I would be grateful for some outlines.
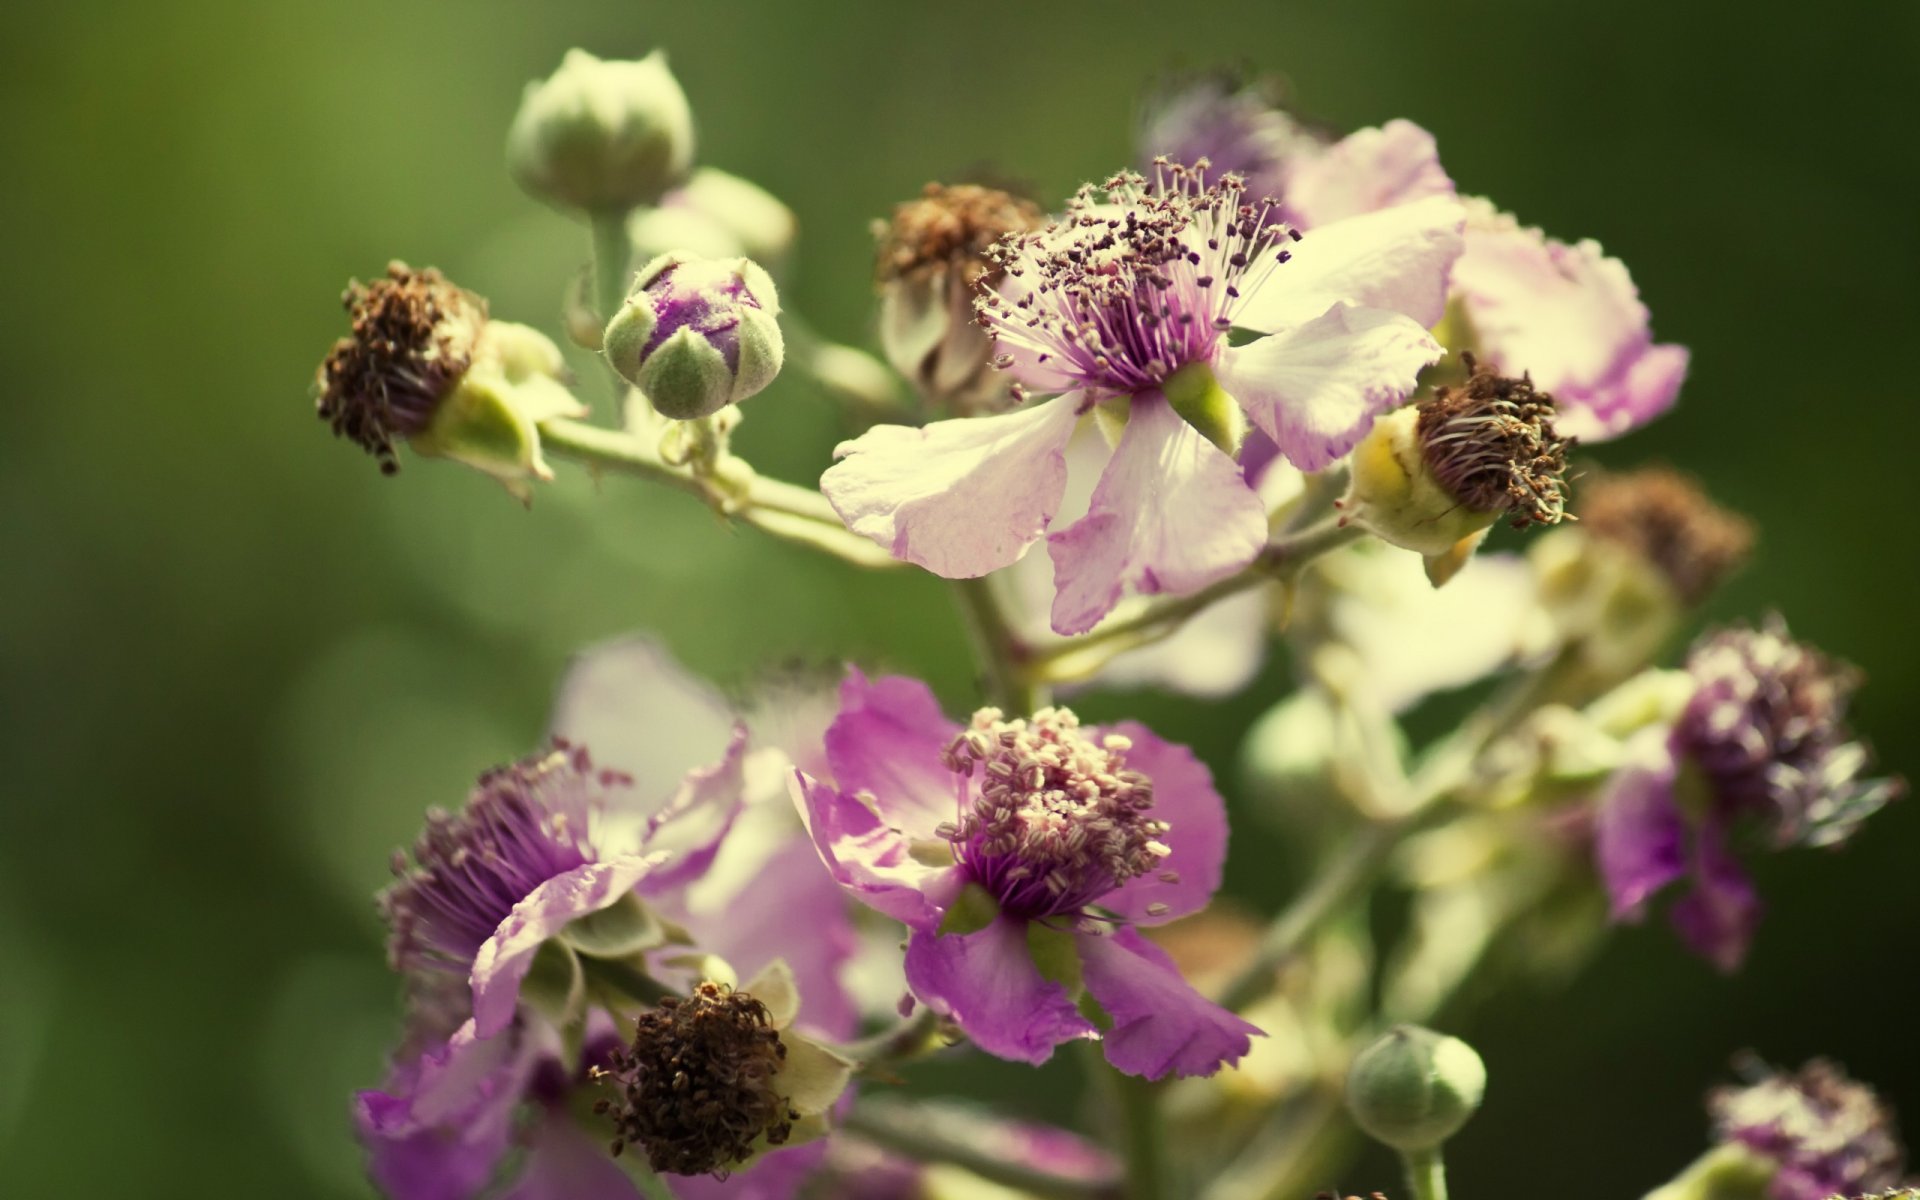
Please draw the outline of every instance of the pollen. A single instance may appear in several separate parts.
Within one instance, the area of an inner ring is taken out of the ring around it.
[[[1535,524],[1556,524],[1567,518],[1565,493],[1567,453],[1575,441],[1557,436],[1553,427],[1554,401],[1550,394],[1536,390],[1528,378],[1503,377],[1481,368],[1471,353],[1461,355],[1470,375],[1464,387],[1440,387],[1434,396],[1418,405],[1417,436],[1424,459],[1443,488],[1464,506],[1482,513],[1506,513],[1516,529]]]

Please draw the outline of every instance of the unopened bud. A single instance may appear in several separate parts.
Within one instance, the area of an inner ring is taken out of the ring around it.
[[[1404,1153],[1433,1150],[1459,1131],[1477,1109],[1485,1091],[1486,1073],[1480,1056],[1463,1041],[1416,1026],[1399,1025],[1388,1032],[1357,1056],[1348,1076],[1348,1106],[1357,1123],[1372,1137]]]
[[[673,419],[692,420],[755,395],[778,375],[784,357],[777,292],[767,273],[749,259],[716,260],[669,252],[654,259],[637,275],[635,289],[604,331],[604,352],[615,371],[643,392],[658,412]]]
[[[556,207],[590,212],[620,212],[653,204],[687,177],[693,157],[694,137],[689,103],[659,50],[638,61],[602,60],[577,48],[568,52],[558,70],[546,80],[529,85],[508,134],[507,155],[509,172],[528,194]]]
[[[748,257],[776,271],[795,243],[798,221],[791,209],[771,193],[748,180],[705,166],[696,169],[685,184],[668,193],[656,207],[635,211],[628,224],[636,258],[646,260],[677,249],[713,258]]]

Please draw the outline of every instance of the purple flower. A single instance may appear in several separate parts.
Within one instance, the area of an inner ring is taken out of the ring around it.
[[[580,1096],[601,1094],[593,1069],[618,1065],[629,1037],[605,1008],[573,991],[558,1002],[530,1002],[521,993],[532,977],[542,995],[556,990],[537,964],[551,939],[563,937],[567,965],[638,912],[671,922],[689,935],[696,949],[778,996],[777,1033],[802,1057],[813,1052],[783,1032],[805,995],[804,1028],[835,1039],[851,1034],[857,1018],[838,976],[855,943],[844,898],[822,871],[783,794],[791,760],[775,748],[747,752],[747,730],[716,698],[649,643],[630,640],[595,651],[570,672],[554,722],[556,748],[484,776],[460,814],[436,813],[382,901],[393,928],[390,953],[409,986],[408,1034],[384,1088],[359,1094],[355,1114],[375,1182],[395,1200],[464,1200],[492,1184],[515,1144],[526,1150],[505,1195],[521,1200],[552,1196],[631,1200],[641,1194],[608,1152],[609,1131],[575,1124]],[[773,1151],[729,1183],[674,1177],[670,1185],[680,1197],[790,1197],[821,1156],[819,1146]],[[599,765],[565,735],[581,731],[603,739],[620,768]],[[689,946],[670,945],[648,970],[669,978]],[[796,919],[810,934],[777,945],[766,932]],[[718,751],[719,763],[686,772],[688,757]],[[576,1036],[563,1037],[557,1021],[580,1022]]]
[[[1057,583],[1052,627],[1069,636],[1094,627],[1128,591],[1189,593],[1252,562],[1266,541],[1266,513],[1232,457],[1244,416],[1299,467],[1318,470],[1351,449],[1378,414],[1410,393],[1419,371],[1442,353],[1426,330],[1443,312],[1446,271],[1460,250],[1461,214],[1451,198],[1435,197],[1334,223],[1306,238],[1268,222],[1271,206],[1249,200],[1237,176],[1207,182],[1205,169],[1161,165],[1152,181],[1126,174],[1081,191],[1062,218],[1041,231],[1010,237],[999,249],[1007,277],[979,300],[980,319],[994,335],[1001,365],[1023,389],[1060,395],[1058,400],[984,418],[938,422],[919,429],[884,425],[840,446],[821,487],[849,526],[906,559],[948,578],[976,577],[1010,564],[1046,533]],[[1125,430],[1081,520],[1049,532],[1066,486],[1065,447],[1080,417],[1100,406],[1125,418]],[[1242,347],[1228,344],[1234,326],[1269,334]]]
[[[1226,847],[1225,811],[1208,772],[1185,748],[1165,743],[1138,724],[1083,728],[1069,711],[1052,707],[1020,720],[983,708],[963,727],[946,720],[925,684],[901,676],[870,681],[855,671],[842,687],[842,711],[826,738],[835,787],[798,772],[794,794],[833,878],[864,902],[910,926],[905,978],[916,997],[955,1021],[979,1047],[1001,1057],[1039,1064],[1063,1041],[1097,1037],[1117,1069],[1146,1077],[1209,1074],[1245,1054],[1257,1029],[1205,999],[1185,982],[1166,955],[1136,930],[1200,910],[1217,887]],[[1081,1010],[1081,988],[1101,1012],[1098,1024]]]
[[[1758,628],[1734,627],[1697,642],[1686,663],[1693,693],[1671,729],[1649,729],[1630,746],[1630,761],[1608,783],[1596,817],[1596,855],[1616,919],[1636,919],[1652,895],[1689,874],[1694,887],[1673,909],[1672,920],[1689,946],[1725,971],[1739,967],[1762,908],[1752,884],[1732,852],[1730,836],[1743,821],[1762,825],[1776,846],[1838,844],[1853,833],[1864,819],[1903,790],[1900,780],[1865,778],[1870,753],[1846,726],[1846,710],[1858,679],[1855,672],[1791,638],[1778,616]]]
[[[1496,374],[1527,378],[1558,402],[1558,431],[1583,442],[1603,441],[1643,424],[1671,406],[1688,369],[1686,348],[1652,341],[1649,315],[1624,265],[1591,240],[1564,244],[1477,199],[1469,201],[1464,251],[1452,268],[1450,295],[1466,328],[1454,330],[1455,349],[1472,349]],[[1333,221],[1453,191],[1430,133],[1402,119],[1331,142],[1307,132],[1283,113],[1268,108],[1256,90],[1229,91],[1211,83],[1161,105],[1161,118],[1147,123],[1141,148],[1146,154],[1174,153],[1176,147],[1204,147],[1216,169],[1240,172],[1278,198],[1278,213],[1306,231]]]
[[[1719,1142],[1736,1143],[1779,1165],[1768,1191],[1775,1200],[1822,1200],[1836,1196],[1856,1196],[1896,1187],[1901,1182],[1904,1154],[1891,1113],[1869,1087],[1850,1080],[1837,1065],[1816,1059],[1792,1075],[1755,1065],[1755,1079],[1746,1086],[1716,1089],[1707,1100]]]

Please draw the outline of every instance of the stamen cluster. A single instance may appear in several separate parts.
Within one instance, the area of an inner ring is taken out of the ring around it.
[[[890,222],[875,222],[874,230],[878,243],[875,277],[883,284],[894,279],[916,277],[944,270],[958,271],[961,282],[971,288],[1000,269],[988,252],[1007,235],[1030,231],[1043,223],[1039,206],[998,189],[975,185],[945,185],[930,181],[917,199],[896,205]]]
[[[774,1088],[774,1079],[787,1052],[764,1004],[748,994],[708,980],[699,984],[686,999],[669,998],[637,1018],[631,1045],[613,1051],[608,1066],[594,1070],[594,1078],[618,1092],[617,1098],[597,1100],[594,1112],[611,1116],[617,1134],[610,1150],[617,1157],[630,1145],[645,1151],[651,1169],[683,1175],[714,1174],[724,1178],[728,1169],[750,1158],[760,1140],[775,1146],[785,1143],[799,1115]]]
[[[1791,638],[1777,615],[1758,628],[1732,627],[1700,641],[1690,653],[1686,667],[1695,680],[1695,692],[1675,729],[1675,741],[1689,760],[1706,774],[1718,799],[1733,809],[1760,813],[1772,823],[1781,844],[1831,845],[1847,838],[1864,818],[1901,792],[1899,780],[1861,778],[1871,757],[1846,724],[1847,707],[1861,679],[1858,672]]]
[[[1464,387],[1441,387],[1418,407],[1416,432],[1424,460],[1446,492],[1464,505],[1482,513],[1508,513],[1515,529],[1535,524],[1556,524],[1565,518],[1565,472],[1572,439],[1557,437],[1553,428],[1554,401],[1550,394],[1536,391],[1528,378],[1509,378],[1481,369],[1471,353],[1461,355],[1470,375]]]
[[[1097,743],[1080,731],[1078,718],[1068,709],[1048,707],[1025,719],[1006,720],[997,708],[980,709],[944,752],[945,764],[959,776],[977,778],[971,806],[939,832],[954,845],[956,855],[1010,913],[1034,917],[1076,912],[1132,878],[1154,872],[1171,850],[1162,840],[1169,825],[1149,815],[1154,799],[1152,781],[1124,764],[1131,741],[1119,734],[1104,734]]]
[[[603,806],[603,788],[625,784],[627,777],[611,771],[596,771],[584,749],[557,743],[555,749],[491,771],[480,778],[464,809],[456,814],[438,808],[428,811],[425,827],[409,853],[395,851],[391,866],[396,879],[378,898],[390,926],[389,960],[396,969],[437,968],[466,975],[476,953],[518,903],[545,881],[596,859],[590,838],[594,816]]]
[[[1002,353],[995,365],[1010,368],[1022,352],[1038,369],[1103,394],[1129,394],[1157,387],[1187,363],[1210,360],[1232,322],[1238,301],[1291,255],[1282,245],[1300,234],[1270,223],[1274,200],[1248,200],[1243,179],[1230,173],[1208,183],[1205,159],[1190,167],[1157,159],[1152,180],[1131,172],[1115,175],[1100,186],[1084,185],[1059,219],[1041,230],[1007,239],[993,252],[1011,280],[1000,289],[983,293],[977,302],[980,322],[993,334]]]
[[[366,285],[353,281],[341,298],[352,319],[352,334],[337,341],[318,371],[317,413],[336,433],[358,444],[378,459],[382,473],[391,474],[399,469],[392,441],[424,431],[440,401],[470,366],[474,340],[487,318],[485,300],[450,283],[437,269],[415,270],[398,261],[389,265],[386,277]]]
[[[1737,1142],[1781,1164],[1772,1191],[1777,1200],[1821,1200],[1832,1195],[1849,1196],[1895,1187],[1903,1174],[1903,1154],[1891,1113],[1868,1086],[1852,1081],[1833,1063],[1817,1059],[1793,1074],[1765,1071],[1752,1085],[1717,1089],[1707,1100],[1720,1140]]]
[[[1690,477],[1671,468],[1655,467],[1604,476],[1584,485],[1577,515],[1591,534],[1624,547],[1657,569],[1687,606],[1699,605],[1746,561],[1755,537],[1751,523],[1714,503]]]

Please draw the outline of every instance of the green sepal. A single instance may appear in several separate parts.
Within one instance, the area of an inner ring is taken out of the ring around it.
[[[1083,969],[1074,933],[1053,928],[1037,921],[1027,923],[1026,938],[1030,957],[1042,977],[1065,987],[1070,995],[1078,996],[1084,988]]]
[[[963,936],[981,931],[993,924],[1000,916],[1000,907],[996,899],[978,883],[968,883],[963,887],[944,917],[936,932],[938,936]]]
[[[1246,420],[1238,402],[1222,388],[1209,365],[1204,362],[1193,362],[1182,366],[1165,380],[1161,389],[1176,413],[1192,427],[1230,456],[1236,454],[1246,429]]]
[[[549,938],[539,946],[520,988],[519,998],[551,1021],[556,1027],[565,1028],[579,1020],[585,1009],[586,982],[581,963],[573,951],[558,940]]]
[[[576,918],[563,927],[557,937],[579,954],[602,959],[621,959],[663,946],[671,940],[671,931],[636,894],[627,893],[611,906]]]

